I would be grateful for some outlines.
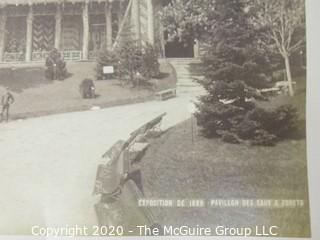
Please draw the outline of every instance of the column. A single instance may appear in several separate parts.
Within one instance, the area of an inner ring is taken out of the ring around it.
[[[135,39],[140,41],[141,40],[141,36],[140,19],[140,7],[139,0],[132,0],[132,5],[131,14],[133,26],[133,32],[135,36]]]
[[[26,39],[26,47],[25,60],[26,62],[30,62],[32,59],[32,41],[33,19],[33,10],[32,6],[29,6],[29,10],[27,18],[27,22]]]
[[[62,5],[58,4],[56,9],[55,22],[55,47],[56,49],[60,49],[61,45],[61,39],[62,23],[62,11],[61,6]]]
[[[82,55],[82,59],[84,60],[88,60],[89,52],[88,53],[89,43],[89,17],[88,6],[88,2],[85,2],[83,6],[83,11],[82,15],[83,19],[83,42]]]
[[[148,20],[148,39],[151,45],[154,45],[155,38],[154,35],[154,11],[153,0],[147,0],[147,4]]]
[[[0,62],[3,61],[4,56],[5,44],[6,27],[6,21],[7,17],[6,14],[5,9],[2,9],[0,13]]]
[[[110,2],[106,2],[105,8],[106,26],[106,45],[108,50],[110,50],[112,47],[112,3]]]

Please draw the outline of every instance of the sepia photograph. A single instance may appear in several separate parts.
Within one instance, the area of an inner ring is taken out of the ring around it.
[[[65,237],[177,236],[264,237],[312,238],[311,230],[306,133],[307,41],[306,9],[305,0],[0,0],[0,236]]]

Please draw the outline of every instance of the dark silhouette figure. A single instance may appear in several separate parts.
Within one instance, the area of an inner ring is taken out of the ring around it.
[[[9,119],[9,115],[10,105],[14,103],[14,98],[12,94],[9,90],[9,88],[6,88],[6,93],[2,96],[1,101],[2,108],[1,113],[1,123],[4,119],[4,115],[6,118],[7,123]]]
[[[81,83],[79,88],[82,98],[94,98],[96,97],[95,92],[95,86],[92,80],[90,79],[84,79]]]
[[[45,72],[45,75],[47,79],[52,80],[63,80],[66,78],[67,74],[66,63],[62,57],[61,53],[56,49],[54,48],[49,54],[46,60],[46,62],[45,64],[47,68]]]

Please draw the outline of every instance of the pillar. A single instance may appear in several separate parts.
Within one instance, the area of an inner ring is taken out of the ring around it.
[[[7,18],[6,13],[3,8],[1,11],[0,9],[0,62],[3,61],[4,55],[5,46],[6,24],[6,20]]]
[[[89,21],[88,2],[85,2],[83,6],[83,11],[82,15],[83,21],[83,42],[82,55],[82,59],[84,60],[88,60],[89,52],[88,53],[89,45]]]
[[[55,47],[56,49],[60,49],[61,45],[61,41],[62,23],[62,11],[61,6],[62,5],[58,4],[56,9],[55,20]]]
[[[112,3],[110,2],[106,2],[105,8],[106,24],[106,45],[108,50],[110,50],[112,47],[112,10]]]
[[[140,43],[141,37],[140,19],[140,5],[139,0],[132,0],[132,5],[131,14],[133,26],[133,32],[135,36],[135,39],[139,41]]]
[[[151,45],[154,45],[155,40],[154,33],[154,11],[153,0],[147,0],[147,4],[148,20],[148,39]]]
[[[26,62],[30,62],[32,59],[32,39],[33,21],[33,10],[32,6],[29,6],[29,11],[27,17],[27,22],[26,39],[26,45],[25,60]]]

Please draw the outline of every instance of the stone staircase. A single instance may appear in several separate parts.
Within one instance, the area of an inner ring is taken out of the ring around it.
[[[194,80],[203,78],[202,73],[200,67],[200,60],[192,58],[172,58],[167,60],[171,63],[171,65],[175,68],[177,76],[177,95],[188,95],[192,96],[197,95],[204,93],[204,90],[201,85],[200,85]]]

